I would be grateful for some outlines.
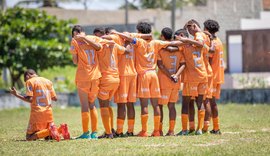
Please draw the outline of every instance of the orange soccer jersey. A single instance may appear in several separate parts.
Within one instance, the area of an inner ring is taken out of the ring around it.
[[[161,97],[159,100],[159,104],[168,104],[168,102],[176,102],[178,99],[178,92],[180,88],[181,81],[180,80],[176,83],[175,83],[167,76],[160,70],[158,70],[158,75],[160,87]],[[170,52],[165,49],[163,49],[158,52],[157,59],[162,61],[166,69],[168,69],[171,75],[176,73],[179,67],[180,67],[180,63],[186,62],[185,61],[182,52]]]
[[[111,99],[113,95],[117,89],[119,85],[120,80],[119,79],[118,60],[118,59],[117,55],[124,54],[125,52],[125,48],[117,44],[111,45],[105,44],[104,46],[103,44],[103,49],[102,51],[98,53],[99,62],[100,70],[102,74],[102,76],[100,80],[100,90],[98,96],[100,98],[104,100],[109,99]]]
[[[170,42],[156,40],[148,41],[142,40],[144,39],[135,38],[135,43],[134,47],[135,53],[135,66],[138,74],[138,81],[137,96],[140,98],[159,98],[160,96],[160,89],[157,74],[156,76],[157,56],[158,51],[164,48],[170,44]]]
[[[78,64],[77,68],[75,81],[77,82],[80,81],[89,81],[97,79],[99,79],[101,76],[99,69],[99,64],[97,56],[97,51],[91,46],[84,42],[78,42],[74,39],[72,39],[71,43],[70,52],[73,54],[77,54],[78,58]],[[100,39],[97,37],[88,35],[87,37],[97,42],[97,43],[102,39]]]
[[[137,73],[135,69],[135,61],[134,48],[132,44],[129,44],[130,47],[131,45],[131,52],[123,55],[122,54],[118,55],[118,61],[119,59],[118,65],[120,80],[120,84],[118,89],[115,94],[115,98],[114,99],[115,103],[121,103],[132,102],[136,102],[136,85],[137,81],[136,77]],[[120,45],[125,46],[125,42],[122,38],[117,35],[110,35],[114,42]]]
[[[184,84],[183,91],[183,96],[198,96],[198,94],[203,95],[204,95],[207,88],[207,73],[205,67],[205,65],[203,59],[203,52],[205,52],[205,50],[203,50],[192,45],[185,45],[180,48],[180,49],[183,53],[186,63],[186,67],[183,74],[183,80]]]
[[[34,77],[26,81],[26,96],[32,96],[31,111],[27,133],[29,134],[48,128],[49,124],[53,122],[53,117],[51,105],[51,101],[52,97],[56,97],[56,95],[51,81],[42,77]]]
[[[195,40],[201,41],[207,48],[206,48],[201,49],[206,52],[203,52],[204,58],[203,56],[204,60],[204,61],[207,73],[208,81],[208,85],[205,98],[212,98],[213,82],[213,72],[209,62],[209,58],[210,54],[209,55],[210,38],[203,32],[197,32],[195,35]]]
[[[213,82],[212,93],[215,98],[218,99],[220,98],[221,84],[225,83],[224,82],[224,74],[225,64],[223,58],[223,47],[222,43],[219,38],[216,38],[212,41],[215,46],[215,50],[213,54],[210,55],[211,59],[212,57],[212,62],[211,66],[213,70]]]

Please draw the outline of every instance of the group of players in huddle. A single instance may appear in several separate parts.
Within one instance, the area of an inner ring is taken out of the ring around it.
[[[154,137],[163,136],[163,105],[167,105],[169,110],[169,129],[165,136],[174,136],[176,114],[175,103],[177,102],[181,83],[183,84],[182,97],[182,109],[181,114],[182,130],[176,135],[188,135],[192,133],[199,135],[207,132],[212,118],[213,122],[213,129],[209,133],[216,134],[220,134],[218,112],[216,101],[220,95],[221,85],[224,81],[224,71],[223,50],[222,43],[216,34],[219,30],[219,25],[217,21],[213,20],[206,20],[204,23],[204,31],[196,20],[192,19],[185,24],[184,29],[180,29],[173,33],[172,29],[166,27],[161,30],[160,40],[153,40],[151,33],[151,25],[146,22],[139,22],[136,27],[138,33],[118,32],[112,28],[96,28],[93,33],[95,35],[86,35],[81,26],[75,25],[72,29],[72,38],[70,50],[72,57],[73,63],[77,65],[75,80],[81,105],[81,113],[83,134],[76,139],[86,139],[109,138],[130,136],[134,136],[135,111],[134,106],[137,97],[140,101],[141,111],[141,131],[136,135],[140,137],[148,137],[148,101],[150,101],[154,112],[154,130],[151,135]],[[58,129],[53,123],[51,107],[51,100],[57,100],[54,90],[50,81],[37,75],[34,70],[26,70],[24,75],[26,83],[26,96],[19,95],[14,87],[11,89],[11,93],[24,100],[31,103],[31,113],[26,138],[28,140],[35,140],[41,138],[51,137],[59,141],[61,133],[66,140],[70,138],[67,125],[62,123]],[[105,131],[103,135],[97,137],[98,115],[95,103],[96,98],[98,99],[102,121]],[[117,122],[116,131],[114,128],[114,119],[113,110],[110,105],[112,98],[117,105]],[[198,110],[198,119],[196,129],[194,119],[195,113],[194,102],[196,102]],[[127,116],[128,129],[125,134],[123,129],[126,116]],[[88,130],[91,122],[91,132]]]

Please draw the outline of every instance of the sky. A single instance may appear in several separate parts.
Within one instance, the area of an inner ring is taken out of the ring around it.
[[[116,10],[125,3],[125,0],[87,0],[87,5],[89,10]],[[59,2],[59,6],[65,9],[84,9],[84,7],[82,3],[80,2],[64,2],[66,3],[61,2],[60,4]],[[19,1],[23,1],[21,0],[6,0],[7,6],[10,7],[14,7]],[[38,7],[38,5],[30,5],[32,6],[27,6],[30,7]],[[128,1],[132,2],[135,0],[130,0]],[[138,3],[138,1],[134,3]]]

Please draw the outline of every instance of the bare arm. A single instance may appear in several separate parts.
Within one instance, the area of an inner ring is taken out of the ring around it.
[[[157,65],[160,70],[169,78],[171,78],[171,75],[169,71],[164,65],[162,61],[163,60],[157,60]]]
[[[175,52],[179,51],[179,48],[175,46],[169,46],[165,48],[167,51],[171,52]]]
[[[109,35],[103,35],[102,37],[103,39],[112,40],[112,37]]]
[[[152,34],[140,34],[140,38],[147,40],[152,40]]]
[[[184,43],[194,44],[196,46],[200,48],[202,48],[204,45],[202,42],[187,38],[181,37],[182,36],[177,36],[176,38]]]
[[[128,41],[129,42],[133,42],[134,38],[128,35],[129,34],[121,33],[116,31],[112,31],[113,34],[117,34],[118,35],[122,38]]]
[[[174,81],[178,82],[178,80],[180,76],[184,69],[185,69],[186,65],[185,63],[181,63],[179,68],[177,72],[171,76],[174,80]]]
[[[10,88],[10,93],[17,97],[18,98],[26,102],[31,103],[32,103],[32,97],[28,96],[24,96],[18,93],[15,87],[11,87],[13,88]]]
[[[101,45],[100,44],[95,42],[92,40],[88,38],[84,35],[77,35],[73,38],[75,38],[75,40],[79,41],[83,41],[91,46],[96,50],[99,51],[101,49]]]

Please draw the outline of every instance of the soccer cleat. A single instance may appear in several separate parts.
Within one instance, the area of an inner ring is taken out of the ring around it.
[[[203,135],[202,130],[197,130],[195,133],[195,135],[202,135],[202,133]]]
[[[99,136],[98,135],[98,139],[108,138],[113,139],[114,138],[113,134],[108,134],[104,133],[103,135]]]
[[[139,137],[148,137],[148,136],[147,132],[143,131],[141,131],[136,135]]]
[[[193,129],[192,129],[188,131],[189,136],[190,135],[194,135],[195,134],[195,130]]]
[[[208,129],[207,131],[203,130],[202,131],[203,134],[208,134],[209,133]]]
[[[128,131],[124,134],[128,137],[134,136],[134,133],[132,132],[128,132]]]
[[[65,141],[66,140],[70,140],[70,133],[69,133],[67,124],[62,124],[60,125],[61,129],[61,133]]]
[[[114,137],[116,136],[116,132],[112,127],[111,131]]]
[[[84,133],[75,139],[88,139],[92,137],[89,135],[89,131],[88,131]]]
[[[97,132],[92,132],[90,136],[92,140],[93,139],[98,139]]]
[[[59,142],[60,140],[60,136],[58,132],[57,127],[54,125],[52,125],[49,127],[50,135],[52,138],[53,139]]]
[[[122,133],[118,134],[119,133],[115,133],[115,137],[126,137],[126,135]]]
[[[165,136],[174,136],[174,132],[172,131],[168,131]]]
[[[188,133],[189,135],[188,130],[184,130],[180,131],[177,135],[177,136],[181,136],[188,135]]]
[[[157,137],[161,136],[160,133],[160,131],[153,131],[151,135],[153,137]]]
[[[221,131],[219,130],[211,130],[210,133],[213,134],[221,134]]]

